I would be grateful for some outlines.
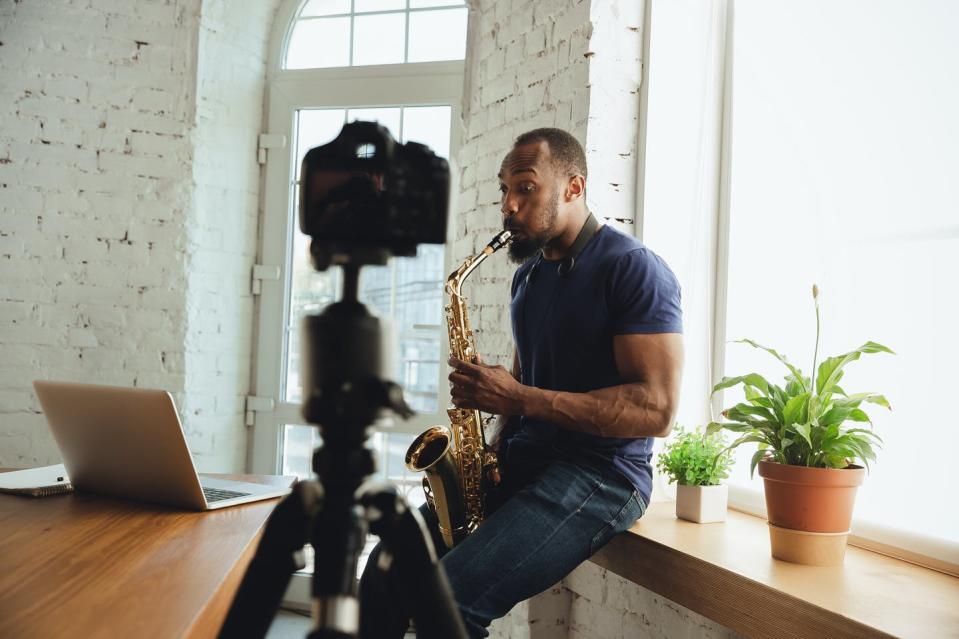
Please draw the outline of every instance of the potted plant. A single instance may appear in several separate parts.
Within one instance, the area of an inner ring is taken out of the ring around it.
[[[868,403],[890,408],[885,396],[875,393],[847,393],[840,385],[845,367],[865,354],[894,353],[889,348],[871,341],[850,352],[823,360],[817,367],[820,334],[819,291],[814,284],[813,293],[816,316],[816,341],[810,378],[778,352],[748,339],[738,341],[769,353],[786,367],[785,386],[777,386],[756,373],[724,378],[713,388],[713,393],[742,384],[746,401],[723,411],[726,422],[708,424],[708,433],[723,429],[740,434],[728,449],[748,443],[758,443],[758,449],[752,457],[750,468],[751,477],[757,467],[763,479],[773,556],[784,560],[817,565],[832,565],[842,562],[851,521],[856,489],[863,481],[865,472],[859,461],[867,468],[881,442],[862,406]]]
[[[657,467],[660,472],[668,476],[669,482],[677,484],[676,507],[676,517],[698,523],[720,522],[725,520],[727,503],[727,486],[719,482],[728,476],[733,457],[728,451],[724,452],[726,442],[721,433],[688,432],[679,427],[674,438],[666,444],[665,450],[658,456]]]

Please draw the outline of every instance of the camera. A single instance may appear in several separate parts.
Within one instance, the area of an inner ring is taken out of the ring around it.
[[[345,125],[338,136],[329,143],[310,150],[303,159],[299,189],[299,225],[302,232],[312,237],[311,250],[315,268],[322,271],[334,264],[385,264],[389,256],[414,256],[419,243],[441,244],[445,242],[450,182],[448,161],[434,154],[427,146],[415,142],[397,143],[383,125],[357,121]]]

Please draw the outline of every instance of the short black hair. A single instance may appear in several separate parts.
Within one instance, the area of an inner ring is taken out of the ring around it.
[[[571,134],[564,130],[556,128],[538,128],[522,134],[515,139],[514,147],[541,141],[546,141],[549,147],[553,164],[558,170],[563,172],[569,177],[580,174],[587,178],[587,169],[585,153],[580,143]]]

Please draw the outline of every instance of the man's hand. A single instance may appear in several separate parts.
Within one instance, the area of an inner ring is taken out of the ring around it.
[[[522,398],[525,387],[517,381],[511,372],[502,366],[491,366],[480,363],[478,356],[476,364],[450,357],[448,363],[454,370],[449,376],[452,403],[458,408],[475,409],[495,415],[522,415]]]

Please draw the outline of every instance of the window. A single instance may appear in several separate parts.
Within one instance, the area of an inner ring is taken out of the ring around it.
[[[895,349],[897,356],[872,355],[850,365],[842,384],[849,392],[882,391],[893,405],[893,413],[875,406],[868,411],[884,444],[857,498],[856,519],[959,543],[959,513],[937,503],[937,492],[952,483],[951,469],[934,452],[959,448],[959,432],[943,413],[943,401],[954,389],[959,346],[949,335],[959,323],[959,293],[954,279],[959,271],[959,156],[959,135],[954,114],[959,111],[959,88],[953,80],[959,45],[953,36],[959,24],[959,11],[949,2],[798,3],[738,0],[733,39],[728,275],[726,338],[750,337],[788,354],[805,372],[811,368],[815,327],[810,288],[815,281],[822,292],[822,353],[830,356],[850,351],[870,339]],[[727,374],[779,371],[750,347],[730,344],[725,352]],[[734,481],[749,485],[748,472],[740,462]]]
[[[300,69],[425,62],[464,59],[467,10],[462,0],[341,0],[309,0],[303,7],[293,25],[286,51],[284,69]]]
[[[687,366],[681,420],[701,424],[742,397],[739,389],[728,390],[709,407],[708,387],[721,376],[757,372],[781,380],[781,365],[765,353],[727,341],[747,337],[777,349],[809,373],[816,330],[811,284],[821,288],[822,328],[820,358],[849,351],[872,339],[893,348],[898,355],[869,355],[849,366],[843,384],[848,390],[883,392],[894,406],[892,412],[870,405],[868,411],[884,444],[857,498],[853,535],[959,565],[959,512],[942,506],[941,497],[952,483],[949,465],[936,451],[959,447],[959,435],[947,414],[959,347],[949,336],[959,321],[959,290],[953,281],[959,270],[959,153],[959,134],[953,114],[959,111],[959,88],[954,81],[959,45],[952,36],[959,23],[959,12],[951,2],[930,0],[917,3],[739,0],[653,2],[643,237],[676,268],[684,287],[684,308],[687,314]],[[730,483],[730,504],[752,511],[762,511],[761,478],[749,479],[751,446],[742,446]]]
[[[300,327],[303,316],[321,312],[324,306],[339,298],[342,277],[338,267],[317,273],[308,262],[308,238],[299,231],[296,216],[300,164],[307,150],[333,140],[345,123],[355,120],[378,121],[398,140],[425,143],[437,154],[449,159],[455,180],[456,127],[463,84],[463,59],[466,37],[466,8],[461,0],[290,0],[281,4],[273,30],[268,95],[268,132],[274,145],[267,150],[260,263],[279,277],[260,281],[253,408],[271,408],[247,413],[253,417],[252,470],[258,473],[311,476],[312,452],[321,443],[319,428],[303,423],[300,348]],[[375,313],[393,322],[398,350],[393,376],[418,414],[407,421],[377,424],[368,442],[377,459],[377,477],[394,481],[414,507],[424,502],[420,475],[406,471],[404,455],[413,438],[430,426],[447,422],[448,386],[444,382],[447,341],[443,313],[445,276],[452,268],[443,246],[421,245],[415,258],[396,258],[384,267],[363,267],[360,277],[360,299]],[[286,601],[309,602],[309,578],[298,573],[291,581]]]
[[[311,0],[282,4],[274,29],[268,107],[268,133],[286,142],[267,151],[262,248],[258,261],[280,277],[261,280],[255,385],[256,407],[274,407],[253,413],[252,466],[255,472],[309,475],[312,450],[319,444],[319,429],[303,423],[300,413],[301,390],[300,327],[304,315],[317,313],[340,296],[341,273],[335,267],[319,273],[308,262],[308,238],[300,233],[295,214],[300,163],[307,150],[332,140],[346,122],[357,120],[378,121],[400,142],[414,141],[428,144],[438,155],[452,159],[457,143],[453,124],[458,118],[463,79],[466,7],[458,0]],[[420,478],[406,473],[402,456],[414,436],[430,426],[447,421],[448,386],[444,383],[446,342],[443,287],[449,260],[442,246],[422,245],[414,258],[396,258],[384,267],[363,267],[359,297],[375,313],[392,321],[398,339],[393,378],[403,386],[407,402],[419,412],[412,420],[396,422],[369,440],[380,459],[379,474],[401,483],[413,503],[421,503]],[[442,30],[442,38],[424,36],[424,24],[428,30]],[[400,57],[383,51],[394,51],[399,41]]]

